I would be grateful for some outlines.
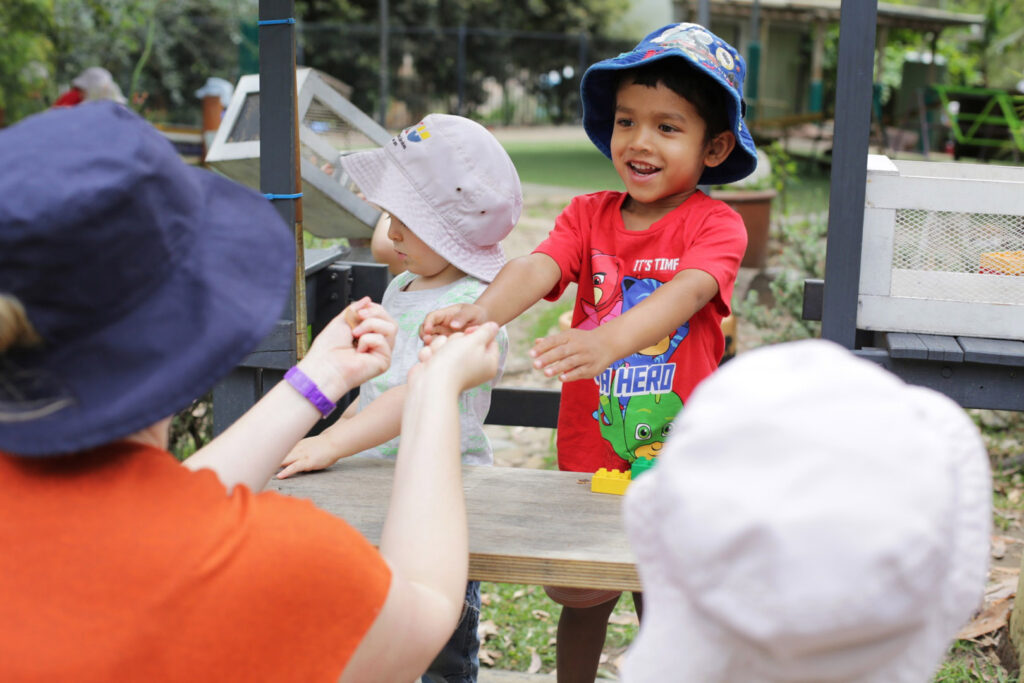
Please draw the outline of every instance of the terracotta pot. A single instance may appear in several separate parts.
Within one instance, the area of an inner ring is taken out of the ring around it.
[[[748,236],[748,245],[741,266],[760,269],[765,266],[770,225],[771,205],[778,192],[774,189],[756,190],[730,189],[714,189],[710,195],[714,198],[723,201],[739,213],[745,224]]]

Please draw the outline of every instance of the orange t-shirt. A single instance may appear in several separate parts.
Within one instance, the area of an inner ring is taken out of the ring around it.
[[[267,492],[255,494],[240,485],[229,495],[212,471],[190,472],[162,450],[124,442],[74,456],[55,458],[19,458],[0,453],[0,681],[307,681],[336,680],[383,605],[390,583],[390,571],[379,553],[356,530],[306,501]]]

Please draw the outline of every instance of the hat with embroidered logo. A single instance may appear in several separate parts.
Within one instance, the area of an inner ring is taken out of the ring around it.
[[[743,119],[745,108],[743,89],[746,68],[744,60],[732,46],[704,27],[694,23],[678,23],[664,26],[649,34],[632,50],[594,64],[587,69],[581,83],[584,128],[592,141],[604,155],[611,157],[610,144],[614,126],[617,89],[623,71],[664,59],[681,60],[680,69],[694,69],[705,75],[726,93],[728,129],[735,135],[736,144],[730,155],[718,166],[706,168],[700,179],[700,184],[725,184],[744,178],[754,170],[757,164],[756,147]]]
[[[187,165],[164,135],[135,113],[114,102],[101,100],[33,115],[0,132],[0,299],[15,301],[38,338],[26,344],[25,334],[4,334],[4,318],[0,315],[0,451],[20,456],[37,456],[76,452],[114,441],[150,426],[186,407],[228,372],[268,334],[282,312],[295,276],[294,237],[272,204],[262,195],[214,173]]]
[[[419,123],[404,130],[382,148],[343,156],[341,163],[368,201],[393,214],[434,251],[460,270],[485,282],[492,281],[506,261],[500,243],[514,228],[521,214],[522,192],[518,174],[510,158],[496,138],[480,124],[460,116],[431,113]]]
[[[930,679],[952,641],[980,605],[986,581],[991,527],[991,480],[987,453],[976,426],[951,399],[930,389],[913,386],[830,341],[808,340],[761,348],[738,356],[699,385],[692,394],[655,468],[631,485],[625,498],[625,520],[645,596],[644,620],[623,666],[622,680],[631,683],[673,681],[682,683],[773,682],[920,683]]]

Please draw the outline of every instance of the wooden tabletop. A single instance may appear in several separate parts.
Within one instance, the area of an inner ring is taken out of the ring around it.
[[[622,496],[590,492],[590,474],[506,467],[463,466],[463,478],[469,529],[469,578],[483,581],[640,591],[640,585],[622,521]],[[349,522],[372,542],[378,544],[391,490],[393,464],[388,461],[365,458],[348,458],[323,471],[300,475],[284,480],[273,480],[267,487],[288,495],[307,498],[325,510]]]

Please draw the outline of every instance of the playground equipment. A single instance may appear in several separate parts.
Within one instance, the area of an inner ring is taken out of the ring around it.
[[[960,87],[937,85],[933,86],[950,121],[950,127],[954,140],[954,156],[958,159],[963,156],[983,158],[1010,157],[1018,160],[1024,149],[1024,95],[999,89]]]
[[[350,87],[326,74],[310,68],[299,68],[296,72],[300,166],[302,185],[303,227],[316,236],[326,238],[369,238],[381,212],[357,196],[354,187],[338,162],[341,156],[350,152],[374,148],[387,144],[391,137],[389,133],[346,99],[345,94],[351,91]],[[258,74],[243,76],[239,81],[206,157],[206,163],[219,172],[250,187],[258,187],[260,176],[260,80]]]

